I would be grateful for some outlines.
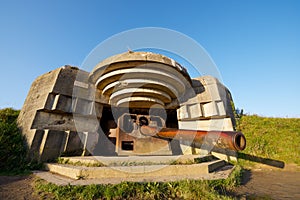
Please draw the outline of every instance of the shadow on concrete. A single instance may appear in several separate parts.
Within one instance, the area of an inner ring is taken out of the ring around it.
[[[267,165],[274,167],[283,169],[285,167],[285,163],[282,161],[272,159],[268,158],[264,158],[256,156],[243,153],[239,152],[238,154],[238,158],[241,159],[248,160],[250,161],[259,163]]]

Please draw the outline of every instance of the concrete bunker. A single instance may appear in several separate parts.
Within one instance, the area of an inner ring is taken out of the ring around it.
[[[176,155],[221,152],[225,157],[245,148],[245,137],[240,133],[235,132],[235,121],[233,113],[231,94],[228,89],[215,78],[211,76],[204,76],[192,79],[184,67],[172,59],[162,55],[148,52],[127,52],[106,59],[98,64],[91,73],[69,66],[65,66],[52,71],[37,78],[32,85],[18,119],[19,126],[26,137],[30,152],[30,158],[42,161],[48,161],[63,155],[76,156],[98,155],[107,156],[156,155]]]

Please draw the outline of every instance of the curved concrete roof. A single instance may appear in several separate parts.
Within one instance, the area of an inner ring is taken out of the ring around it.
[[[110,100],[109,103],[116,106],[129,105],[140,108],[145,107],[151,107],[152,104],[159,104],[163,106],[166,106],[177,99],[184,94],[185,90],[191,86],[191,79],[185,68],[172,59],[160,54],[157,54],[149,52],[126,52],[108,58],[99,63],[90,74],[89,79],[103,95],[108,96]]]
[[[141,61],[152,62],[161,63],[165,65],[168,65],[179,71],[184,76],[190,81],[190,77],[186,69],[174,60],[161,54],[158,54],[150,52],[135,52],[130,51],[123,53],[112,56],[104,60],[97,64],[95,68],[92,70],[91,75],[92,80],[93,78],[96,74],[100,72],[104,73],[105,68],[106,68],[110,65],[116,63],[124,62],[137,61]]]

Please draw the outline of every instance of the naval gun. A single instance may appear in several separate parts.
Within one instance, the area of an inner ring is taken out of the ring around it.
[[[246,141],[245,137],[241,132],[231,131],[216,131],[194,130],[186,130],[171,128],[164,128],[150,127],[144,125],[140,127],[140,130],[143,135],[157,137],[165,139],[174,139],[182,141],[189,141],[190,144],[195,147],[200,148],[203,144],[207,143],[211,146],[213,145],[218,148],[232,150],[237,151],[241,151],[245,149],[246,145]],[[205,139],[208,135],[212,135],[215,136],[210,139]]]
[[[120,124],[120,128],[125,132],[132,137],[137,138],[157,138],[167,140],[177,140],[182,144],[197,148],[210,147],[216,149],[223,149],[237,151],[243,151],[246,147],[246,139],[244,135],[240,132],[234,131],[223,131],[213,130],[209,131],[203,130],[191,130],[181,129],[166,127],[163,118],[159,116],[145,115],[126,114],[121,117]]]

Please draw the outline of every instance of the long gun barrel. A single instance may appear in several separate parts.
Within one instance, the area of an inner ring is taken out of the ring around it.
[[[143,135],[148,136],[152,136],[167,139],[172,139],[190,141],[194,146],[199,147],[205,143],[209,143],[209,145],[213,145],[218,148],[224,149],[228,149],[236,151],[241,151],[245,149],[246,145],[246,139],[244,135],[240,132],[230,131],[214,131],[192,130],[184,130],[172,128],[163,128],[159,130],[155,127],[145,126],[141,126],[140,130]]]

